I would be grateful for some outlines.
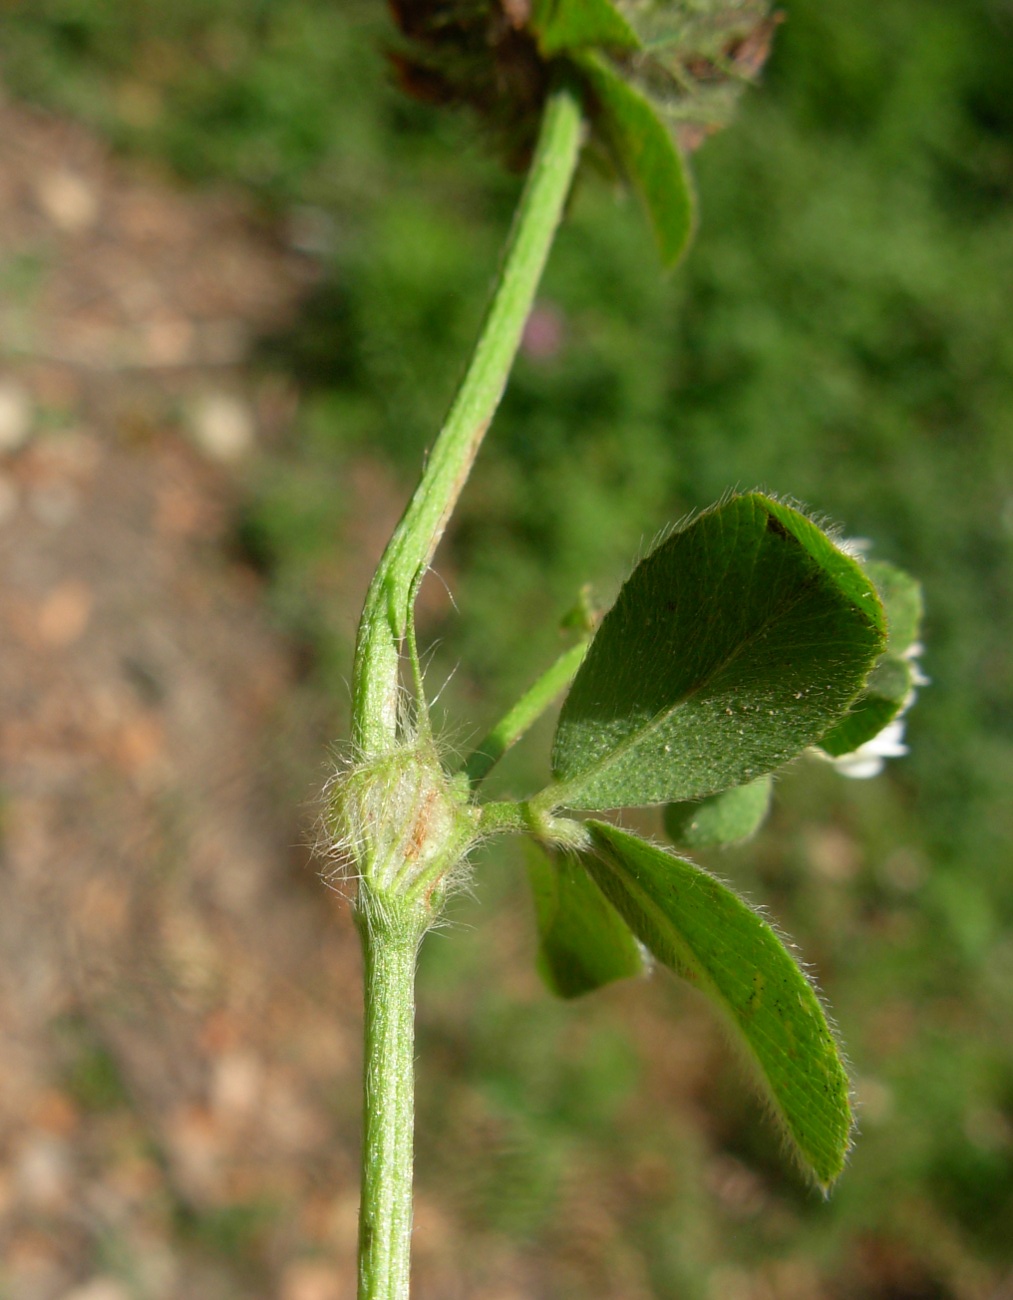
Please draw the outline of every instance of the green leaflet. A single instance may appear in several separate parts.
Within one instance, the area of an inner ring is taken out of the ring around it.
[[[669,537],[634,570],[598,630],[561,711],[552,756],[555,784],[538,797],[539,804],[590,810],[697,799],[749,782],[775,769],[821,738],[845,713],[863,685],[886,640],[882,608],[869,577],[803,514],[754,492],[724,501]]]
[[[574,998],[616,980],[644,974],[645,966],[643,953],[624,921],[598,889],[577,857],[559,852],[549,852],[532,841],[525,842],[525,854],[535,902],[539,936],[538,969],[549,989],[560,997]]]
[[[626,20],[615,8],[609,0],[536,0],[532,25],[537,34],[540,50],[544,57],[551,57],[566,51],[597,46],[626,51],[640,49],[640,41]]]
[[[910,702],[915,684],[915,674],[911,654],[919,635],[923,611],[923,598],[920,584],[902,570],[883,561],[868,561],[864,567],[875,584],[885,610],[888,630],[887,646],[870,676],[865,688],[845,717],[820,740],[820,748],[833,757],[854,753],[859,747],[875,738]]]
[[[587,865],[598,884],[635,933],[658,960],[694,984],[717,1003],[758,1072],[759,1081],[799,1161],[825,1191],[841,1173],[849,1146],[852,1122],[847,1075],[821,1005],[810,984],[772,928],[741,899],[701,869],[608,824],[594,821],[587,823],[599,855],[588,855]]]
[[[820,740],[819,747],[833,758],[854,753],[859,747],[875,738],[888,724],[902,712],[913,688],[912,666],[902,660],[885,656],[874,670],[865,689],[845,717]]]
[[[891,655],[903,655],[918,641],[924,610],[923,595],[921,585],[903,570],[887,562],[870,560],[866,562],[865,567],[876,587],[886,612],[888,629],[887,653]]]
[[[765,820],[770,806],[773,781],[768,773],[755,781],[699,800],[668,804],[663,818],[666,833],[677,846],[689,849],[703,848],[736,843],[750,838]]]
[[[668,129],[647,99],[597,54],[580,55],[578,61],[595,96],[599,117],[598,125],[630,182],[640,195],[653,229],[661,258],[667,269],[677,263],[688,245],[695,225],[695,205],[688,175],[682,156]]]

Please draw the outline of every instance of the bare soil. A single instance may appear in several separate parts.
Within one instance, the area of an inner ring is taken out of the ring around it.
[[[299,711],[296,653],[271,623],[258,577],[230,555],[229,541],[242,480],[263,442],[284,437],[295,411],[295,394],[247,367],[252,341],[288,320],[314,274],[229,194],[187,194],[120,164],[81,128],[10,103],[0,111],[0,524],[0,927],[3,1075],[0,1090],[0,1292],[16,1300],[277,1295],[286,1300],[338,1300],[354,1292],[360,962],[346,906],[317,882],[307,844],[306,760],[278,756],[323,752],[313,726]],[[253,1277],[238,1277],[236,1260],[257,1262]]]

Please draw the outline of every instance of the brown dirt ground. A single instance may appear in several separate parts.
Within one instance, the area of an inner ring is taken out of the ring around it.
[[[187,195],[120,166],[83,129],[10,104],[0,110],[0,240],[7,291],[0,314],[0,388],[8,409],[0,471],[0,773],[3,800],[0,870],[0,1002],[4,1066],[0,1095],[0,1291],[16,1300],[276,1295],[286,1300],[336,1300],[352,1294],[356,1199],[359,961],[346,907],[315,882],[305,844],[306,817],[267,754],[303,725],[287,704],[295,679],[292,650],[269,623],[257,578],[226,555],[239,481],[260,440],[283,435],[296,399],[281,384],[252,377],[244,365],[257,333],[284,325],[312,277],[308,264],[279,246],[230,195]],[[256,1279],[238,1277],[217,1255],[237,1238],[259,1265]]]

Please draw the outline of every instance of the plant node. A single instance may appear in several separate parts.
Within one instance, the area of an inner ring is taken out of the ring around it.
[[[365,888],[360,890],[360,910],[371,901],[381,908],[414,899],[435,913],[435,896],[442,899],[477,835],[478,810],[470,805],[461,785],[444,771],[431,740],[417,738],[338,772],[327,788],[325,815],[329,855],[339,863],[334,873],[357,877]]]

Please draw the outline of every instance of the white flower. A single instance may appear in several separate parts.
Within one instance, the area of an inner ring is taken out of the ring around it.
[[[855,779],[869,779],[883,772],[886,758],[898,758],[907,755],[909,750],[903,740],[906,714],[916,700],[917,688],[930,684],[930,680],[921,670],[918,659],[924,650],[922,643],[915,641],[899,657],[907,662],[910,670],[911,687],[897,715],[874,737],[850,753],[835,757],[816,750],[831,761],[840,774]]]
[[[888,724],[880,733],[851,753],[830,758],[837,771],[845,776],[856,779],[865,779],[877,776],[883,769],[887,758],[901,757],[909,753],[907,745],[903,743],[904,719],[900,716]]]
[[[915,642],[900,656],[910,664],[912,686],[916,688],[930,684],[932,680],[923,673],[917,660],[924,651],[924,645],[920,642]],[[903,711],[907,710],[915,698],[913,690],[905,702]]]

